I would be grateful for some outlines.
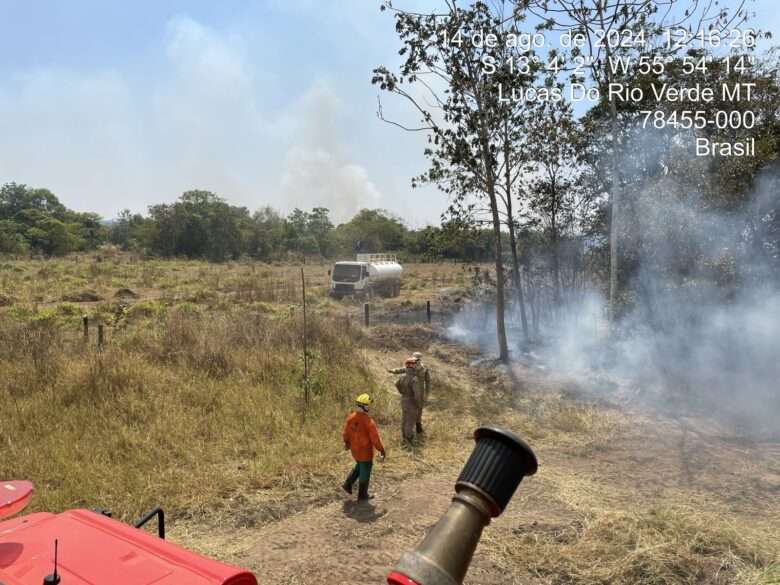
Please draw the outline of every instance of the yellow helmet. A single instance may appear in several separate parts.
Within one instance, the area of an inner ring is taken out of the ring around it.
[[[356,402],[357,404],[366,406],[370,405],[371,401],[369,394],[365,393],[363,393],[356,398]]]

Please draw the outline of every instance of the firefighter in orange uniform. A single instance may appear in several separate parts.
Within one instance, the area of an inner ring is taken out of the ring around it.
[[[364,501],[373,497],[368,495],[368,489],[375,450],[380,453],[381,461],[385,456],[385,449],[379,435],[376,424],[373,419],[368,413],[371,402],[370,396],[365,393],[357,397],[356,404],[357,408],[349,414],[342,431],[342,436],[345,448],[350,450],[356,463],[342,486],[347,493],[352,493],[354,483],[358,480],[358,501]]]

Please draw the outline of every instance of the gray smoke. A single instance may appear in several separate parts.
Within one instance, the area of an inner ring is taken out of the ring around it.
[[[280,186],[284,209],[287,213],[296,207],[307,210],[316,207],[327,207],[331,212],[331,218],[337,223],[348,220],[363,208],[377,207],[382,198],[380,190],[371,179],[366,168],[352,160],[347,144],[345,133],[341,128],[344,107],[335,91],[326,83],[318,83],[311,88],[299,105],[301,116],[301,126],[293,133],[296,138],[284,157]]]
[[[606,298],[595,288],[571,295],[564,306],[556,308],[554,317],[543,321],[532,346],[525,346],[517,315],[509,314],[509,335],[513,358],[529,365],[571,374],[585,391],[605,397],[618,386],[639,405],[651,406],[676,415],[708,415],[728,424],[735,433],[780,436],[780,290],[778,286],[780,183],[777,172],[767,170],[759,179],[747,205],[739,206],[740,212],[717,210],[696,191],[681,187],[665,175],[648,182],[631,198],[636,229],[624,238],[633,251],[624,268],[631,271],[629,310],[611,332],[606,322]],[[486,306],[479,311],[467,310],[456,316],[449,331],[457,340],[480,345],[486,353],[496,352],[495,327],[493,306]]]

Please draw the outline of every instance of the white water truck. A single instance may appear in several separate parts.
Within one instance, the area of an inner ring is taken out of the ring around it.
[[[376,294],[388,297],[400,296],[401,275],[403,270],[395,255],[385,254],[357,254],[356,261],[344,261],[336,262],[331,270],[330,287],[330,295],[337,299],[351,295],[366,297],[370,297]]]

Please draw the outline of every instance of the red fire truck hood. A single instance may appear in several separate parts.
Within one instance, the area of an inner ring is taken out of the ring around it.
[[[58,539],[58,572],[64,585],[257,585],[255,577],[247,572],[203,557],[130,526],[87,510],[72,510],[60,514],[38,513],[0,522],[0,584],[5,585],[42,585],[45,576],[52,573],[54,568],[54,540]]]

